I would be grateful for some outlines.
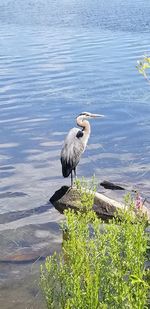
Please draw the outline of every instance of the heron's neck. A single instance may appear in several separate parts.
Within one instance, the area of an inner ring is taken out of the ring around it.
[[[90,135],[91,128],[90,127],[90,123],[86,120],[83,119],[82,116],[78,116],[80,117],[77,117],[77,125],[83,128],[82,130],[86,133]]]

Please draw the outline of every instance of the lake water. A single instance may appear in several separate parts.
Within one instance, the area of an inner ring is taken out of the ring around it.
[[[83,110],[107,115],[103,120],[91,121],[92,130],[88,147],[82,158],[78,167],[78,176],[91,177],[94,173],[98,182],[105,180],[125,184],[131,188],[137,188],[146,198],[150,199],[149,193],[150,183],[150,86],[138,72],[136,68],[137,61],[145,54],[150,55],[150,4],[148,0],[142,1],[100,0],[75,0],[33,0],[1,0],[0,5],[0,215],[0,260],[16,255],[37,252],[42,256],[60,249],[62,240],[59,224],[62,217],[48,201],[51,195],[64,184],[70,184],[70,179],[63,179],[61,175],[61,167],[59,159],[62,143],[67,132],[70,128],[75,126],[75,117]],[[0,307],[4,309],[44,308],[40,302],[37,274],[40,262],[24,264],[0,263]]]

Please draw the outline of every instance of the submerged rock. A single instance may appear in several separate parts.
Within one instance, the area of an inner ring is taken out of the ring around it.
[[[123,186],[117,185],[109,181],[104,181],[100,183],[101,186],[107,189],[116,190],[125,190],[125,188],[121,187]]]
[[[63,213],[65,209],[69,209],[80,210],[81,206],[81,195],[80,191],[76,188],[71,188],[67,186],[64,186],[57,190],[54,194],[50,199],[50,201],[54,206],[60,213]],[[116,213],[117,209],[122,209],[124,208],[124,204],[107,197],[103,194],[96,192],[93,194],[95,195],[94,200],[93,209],[96,213],[98,217],[104,219],[102,220],[107,220],[113,218]],[[147,214],[148,218],[149,220],[150,218],[150,213],[148,209],[144,206],[142,208],[142,212]]]

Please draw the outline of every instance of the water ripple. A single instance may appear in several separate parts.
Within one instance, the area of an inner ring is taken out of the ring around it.
[[[137,60],[144,54],[148,54],[150,38],[149,30],[150,26],[150,3],[142,0],[113,1],[95,0],[81,1],[77,0],[65,1],[32,0],[20,1],[0,0],[0,107],[0,209],[1,251],[3,255],[19,247],[30,246],[37,248],[38,243],[42,251],[49,241],[52,253],[55,248],[57,240],[56,225],[60,218],[58,212],[46,202],[60,186],[70,184],[70,179],[63,179],[61,174],[60,153],[63,141],[69,129],[76,126],[76,115],[85,110],[103,114],[107,117],[100,121],[91,121],[91,136],[86,150],[81,159],[77,171],[79,176],[91,177],[94,173],[98,183],[105,179],[111,182],[126,183],[131,187],[135,187],[147,197],[149,197],[150,179],[150,145],[149,141],[150,131],[150,101],[149,86],[138,72],[136,68]],[[13,273],[14,268],[7,268],[7,275],[5,276],[6,269],[2,268],[3,280],[12,276],[14,286],[14,276],[23,276],[22,268]],[[17,306],[14,301],[5,296],[1,307]],[[27,303],[26,292],[23,305],[21,286],[21,302],[20,307],[25,307]],[[39,243],[36,238],[44,236]],[[17,298],[20,293],[15,287]],[[60,232],[57,225],[60,243]],[[46,235],[48,241],[43,240]]]

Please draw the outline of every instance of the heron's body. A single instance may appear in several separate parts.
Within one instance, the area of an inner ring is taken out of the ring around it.
[[[84,131],[80,130],[77,128],[72,128],[69,132],[65,140],[63,149],[62,149],[61,153],[62,173],[64,177],[68,177],[73,169],[74,171],[76,167],[79,162],[81,156],[85,149],[88,139],[85,138]],[[84,142],[85,139],[85,144]]]
[[[76,167],[79,162],[80,158],[86,147],[90,134],[91,130],[90,127],[90,123],[86,120],[84,119],[99,116],[99,117],[102,115],[93,115],[89,113],[81,113],[77,118],[77,125],[81,127],[82,127],[82,129],[76,128],[72,128],[69,132],[64,142],[63,149],[62,147],[61,155],[62,173],[64,177],[68,177],[71,173],[71,187],[73,184],[73,176],[72,172],[73,170],[76,177]]]

